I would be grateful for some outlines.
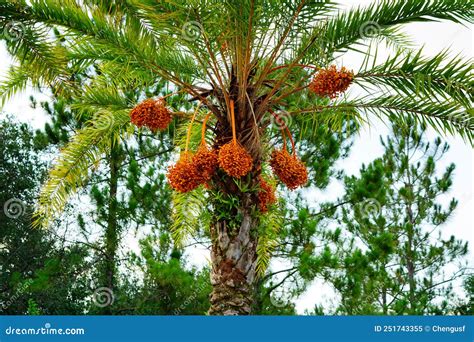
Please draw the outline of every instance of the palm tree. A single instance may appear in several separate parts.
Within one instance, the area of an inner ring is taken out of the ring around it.
[[[223,315],[251,314],[255,283],[268,264],[278,233],[278,217],[271,170],[290,190],[305,184],[308,172],[297,156],[291,132],[304,119],[306,127],[325,127],[332,130],[361,124],[373,115],[390,120],[409,118],[426,123],[442,133],[456,133],[472,143],[473,129],[471,62],[449,57],[446,50],[429,59],[409,49],[400,25],[419,21],[448,20],[458,23],[473,22],[474,2],[462,0],[417,0],[381,1],[367,7],[341,11],[335,2],[322,0],[183,0],[167,1],[145,0],[51,0],[11,1],[0,0],[0,17],[8,50],[18,63],[12,67],[0,91],[3,101],[25,88],[29,81],[36,87],[51,86],[54,93],[72,98],[74,109],[91,120],[61,152],[40,195],[36,223],[46,225],[61,210],[68,199],[86,180],[91,167],[121,139],[130,138],[138,125],[164,131],[172,117],[178,125],[176,144],[182,151],[179,161],[168,173],[170,184],[176,189],[173,233],[177,244],[206,221],[212,243],[211,302],[210,314]],[[141,91],[161,81],[169,84],[169,93],[159,99],[149,99],[137,105],[126,95],[130,90]],[[366,53],[365,61],[357,73],[335,65],[348,49]],[[377,61],[376,52],[369,46],[382,40],[394,48],[393,56],[382,62]],[[78,87],[77,74],[90,74],[86,87]],[[345,90],[356,85],[367,95],[352,96]],[[194,110],[187,112],[179,104],[179,99],[194,103]],[[190,147],[200,148],[194,156]],[[203,214],[203,208],[209,208],[208,216]],[[274,145],[283,146],[271,152]]]

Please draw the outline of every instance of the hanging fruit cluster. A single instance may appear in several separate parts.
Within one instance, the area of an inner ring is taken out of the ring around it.
[[[185,150],[177,164],[169,168],[168,175],[169,184],[177,191],[182,192],[187,192],[194,189],[200,185],[209,182],[219,166],[229,175],[235,178],[240,178],[248,174],[251,170],[253,166],[253,159],[243,147],[238,142],[236,137],[235,124],[234,104],[231,100],[231,115],[233,135],[233,139],[228,143],[224,145],[217,151],[208,147],[205,138],[206,124],[210,115],[207,116],[203,123],[202,130],[202,139],[200,147],[195,155],[191,155],[188,151],[191,130],[197,111],[195,112],[188,129],[188,133]]]
[[[204,182],[208,182],[212,177],[216,171],[218,166],[218,154],[216,150],[210,149],[206,144],[201,144],[201,145],[196,154],[194,155],[193,160],[194,166],[196,170],[201,176]]]
[[[295,189],[306,184],[308,179],[308,173],[304,164],[296,155],[296,150],[294,141],[288,128],[286,126],[282,128],[283,146],[283,150],[274,150],[271,155],[270,165],[274,173],[280,180],[283,183],[291,190]],[[286,143],[285,130],[292,145],[293,154],[292,155],[288,152]],[[277,114],[271,113],[275,116]]]
[[[176,164],[168,168],[167,178],[172,188],[183,193],[191,191],[201,185],[209,186],[209,182],[219,167],[230,176],[238,179],[247,175],[253,169],[253,159],[244,147],[240,145],[237,139],[234,109],[234,103],[231,99],[230,106],[232,133],[232,140],[222,146],[217,150],[210,148],[205,141],[206,124],[209,118],[210,114],[205,118],[202,127],[202,139],[201,144],[194,155],[188,151],[191,129],[199,108],[198,106],[191,121],[188,131],[185,149]],[[283,149],[272,151],[269,163],[274,173],[284,185],[285,184],[291,191],[306,184],[308,180],[308,173],[304,164],[296,155],[295,145],[289,130],[283,123],[282,133],[283,139]],[[347,89],[353,80],[354,74],[343,67],[339,70],[333,65],[326,69],[320,69],[312,79],[308,87],[310,91],[321,97],[335,98]],[[172,116],[166,105],[164,97],[157,100],[148,99],[137,105],[130,113],[131,122],[139,127],[147,127],[153,132],[166,129],[172,120]],[[267,212],[270,205],[276,203],[275,189],[259,175],[258,205],[261,212]],[[287,150],[286,141],[286,134],[292,145],[292,154]],[[282,120],[271,111],[278,123]]]
[[[180,158],[175,165],[169,168],[167,176],[168,180],[170,184],[176,191],[184,193],[192,190],[198,187],[203,181],[195,166],[194,159],[190,153],[186,152],[180,156]]]
[[[183,193],[193,190],[202,184],[206,184],[210,180],[217,169],[218,165],[218,155],[216,151],[209,148],[205,140],[205,135],[206,125],[210,115],[209,113],[203,122],[202,131],[202,137],[201,144],[196,154],[192,155],[188,150],[191,128],[199,108],[199,106],[195,112],[188,129],[186,145],[184,153],[181,156],[177,163],[169,168],[167,176],[169,183],[174,190]]]
[[[222,146],[219,150],[218,161],[219,159],[219,166],[230,176],[236,178],[240,178],[244,176],[250,172],[252,168],[253,164],[253,159],[245,149],[238,142],[236,136],[235,123],[234,104],[231,100],[231,114],[233,139],[228,143]]]
[[[210,115],[209,113],[202,124],[202,138],[201,143],[195,154],[188,151],[192,125],[199,110],[198,106],[189,125],[185,149],[176,164],[168,168],[167,178],[172,188],[181,193],[189,192],[201,185],[209,187],[211,180],[219,167],[230,176],[237,179],[244,177],[251,171],[254,166],[253,158],[237,140],[234,107],[234,102],[230,100],[230,111],[232,131],[232,140],[217,149],[213,149],[208,146],[205,139],[206,125]],[[282,122],[283,149],[272,151],[269,163],[275,176],[291,190],[295,189],[306,184],[308,180],[308,172],[304,164],[296,155],[295,145],[288,127]],[[335,98],[348,89],[354,78],[354,74],[343,67],[338,70],[334,64],[326,69],[319,69],[308,86],[309,90],[321,97]],[[130,111],[131,122],[139,127],[146,127],[153,131],[166,129],[172,120],[171,112],[167,108],[163,97],[157,100],[148,99],[138,105]],[[276,202],[275,188],[259,175],[258,182],[258,209],[263,213],[268,211],[270,206]],[[287,149],[286,138],[290,139],[292,146],[292,155]],[[280,124],[281,120],[274,112],[270,112]]]
[[[277,199],[275,193],[275,188],[273,187],[260,176],[259,179],[259,185],[260,191],[258,192],[259,208],[260,212],[264,213],[269,211],[269,206],[276,203]]]
[[[288,151],[286,149],[282,150],[274,150],[271,155],[270,165],[271,165],[273,171],[284,184],[291,190],[293,190],[307,183],[308,177],[307,169],[306,168],[302,161],[297,158],[296,155],[290,155]]]
[[[353,81],[354,75],[351,71],[348,71],[344,66],[338,71],[335,65],[331,65],[328,69],[320,69],[313,78],[310,83],[308,87],[310,91],[321,97],[328,97],[332,99],[335,98],[345,91]]]
[[[166,129],[172,120],[172,116],[171,113],[166,106],[164,98],[157,99],[159,100],[152,99],[148,99],[142,102],[131,110],[130,114],[131,122],[138,127],[146,127],[154,132],[158,130],[162,130]]]
[[[234,107],[234,102],[230,100],[230,108],[232,131],[233,136],[231,141],[221,146],[218,150],[210,148],[207,144],[205,138],[206,127],[210,114],[206,116],[202,126],[202,138],[201,143],[195,154],[188,151],[191,133],[191,129],[199,109],[199,105],[196,109],[188,129],[185,149],[176,164],[168,168],[167,176],[169,183],[174,190],[183,193],[191,191],[201,185],[207,185],[219,167],[230,176],[238,179],[247,175],[253,168],[253,158],[237,140]],[[283,143],[283,150],[274,150],[271,156],[270,165],[275,175],[291,190],[306,184],[308,177],[306,166],[296,157],[295,145],[287,126],[282,129]],[[171,123],[171,114],[165,106],[164,99],[159,100],[146,100],[135,107],[130,114],[132,123],[140,127],[147,127],[154,131],[158,129],[163,130]],[[275,188],[259,176],[258,182],[259,190],[257,194],[259,210],[263,213],[268,211],[269,207],[276,202]],[[286,147],[285,129],[292,145],[293,154],[289,153]],[[276,119],[279,120],[278,116],[272,112]]]

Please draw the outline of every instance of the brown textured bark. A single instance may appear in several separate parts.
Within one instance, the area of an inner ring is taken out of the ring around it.
[[[211,281],[213,288],[210,300],[211,304],[209,315],[246,315],[251,314],[255,294],[258,230],[258,216],[255,211],[258,203],[257,193],[247,192],[243,194],[235,184],[235,180],[223,174],[219,174],[213,178],[219,191],[224,194],[230,194],[239,198],[239,203],[233,212],[226,213],[227,219],[217,218],[212,222],[210,229],[212,243],[211,258],[212,262]],[[241,112],[241,107],[236,105],[236,120],[238,140],[252,157],[254,162],[253,169],[250,174],[241,179],[249,189],[257,187],[257,180],[261,170],[260,166],[262,153],[259,135],[256,130],[253,119],[248,113]],[[214,147],[218,148],[229,141],[232,137],[231,126],[227,123],[223,124],[218,123],[216,130],[217,139]]]
[[[256,264],[257,254],[256,255],[257,239],[255,229],[257,223],[251,212],[252,204],[251,196],[245,196],[243,200],[243,206],[239,209],[242,220],[239,229],[230,228],[226,221],[216,221],[211,228],[211,233],[213,241],[211,256],[212,261],[211,282],[213,289],[211,296],[211,307],[209,311],[209,315],[250,315],[253,302]]]
[[[239,198],[237,207],[231,212],[224,211],[225,218],[216,216],[210,227],[212,243],[211,258],[212,262],[211,281],[213,288],[210,299],[211,305],[208,314],[213,315],[247,315],[251,314],[255,298],[258,228],[259,223],[257,210],[258,198],[256,192],[241,192],[234,179],[219,171],[213,178],[216,189],[223,194],[228,194]],[[262,148],[260,139],[262,132],[262,127],[256,126],[253,111],[248,109],[247,96],[244,101],[235,101],[235,119],[237,140],[253,158],[253,168],[249,174],[239,180],[246,189],[256,189],[261,170]],[[232,139],[232,133],[231,120],[229,114],[224,112],[220,116],[215,128],[216,139],[214,143],[214,149],[218,148]],[[233,98],[237,97],[239,91],[236,77],[232,79],[229,92]],[[253,91],[247,90],[248,96],[254,100]]]

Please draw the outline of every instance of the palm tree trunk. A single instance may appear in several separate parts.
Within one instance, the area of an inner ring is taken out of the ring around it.
[[[210,227],[210,231],[212,243],[211,258],[212,263],[211,278],[212,291],[210,300],[211,306],[208,313],[212,315],[247,315],[251,314],[255,298],[257,255],[257,251],[259,215],[255,213],[258,202],[258,196],[251,192],[242,192],[236,185],[234,178],[215,176],[219,193],[230,194],[234,197],[238,197],[239,203],[232,213],[225,209],[225,218],[218,216],[216,212]],[[260,137],[256,130],[252,130],[254,123],[254,118],[242,108],[236,107],[236,126],[239,131],[249,131],[253,132],[243,137],[237,134],[240,143],[252,157],[254,162],[253,168],[246,178],[241,180],[242,186],[248,189],[256,188],[258,182],[258,178],[261,173],[261,165],[262,151]],[[218,148],[231,140],[232,134],[231,123],[226,124],[218,123],[216,127],[216,140],[214,148]]]
[[[210,300],[211,304],[209,311],[209,315],[247,315],[251,313],[255,293],[254,288],[256,279],[257,243],[256,227],[258,223],[251,211],[253,204],[250,195],[244,195],[243,204],[238,211],[241,216],[241,223],[239,229],[232,228],[226,220],[216,220],[211,226],[212,247],[211,256],[212,263],[211,278],[211,282],[213,289]]]

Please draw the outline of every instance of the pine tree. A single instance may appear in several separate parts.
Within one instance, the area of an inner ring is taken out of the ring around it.
[[[31,304],[43,314],[81,314],[84,309],[84,301],[87,294],[85,290],[86,284],[79,275],[83,275],[90,265],[86,262],[87,250],[80,246],[70,246],[56,238],[55,234],[58,223],[54,224],[49,231],[31,228],[35,195],[47,171],[42,155],[43,144],[41,137],[36,137],[28,125],[17,123],[10,118],[0,121],[0,289],[0,313],[22,315],[27,313]]]
[[[176,315],[204,315],[210,307],[209,296],[212,289],[209,278],[209,270],[206,266],[201,270],[188,266],[181,251],[174,248],[170,234],[162,232],[158,234],[152,233],[140,241],[141,254],[130,253],[126,267],[130,269],[139,269],[138,276],[130,279],[130,273],[122,274],[123,291],[117,302],[114,312],[121,314]]]
[[[453,285],[455,280],[463,276],[466,271],[463,258],[467,253],[467,243],[452,236],[446,238],[442,233],[443,228],[450,225],[450,218],[458,203],[453,197],[445,206],[442,201],[443,196],[447,196],[451,188],[455,165],[451,164],[443,171],[436,167],[450,147],[438,137],[432,142],[426,141],[426,127],[411,121],[394,125],[391,136],[381,140],[385,151],[382,157],[361,168],[359,176],[345,177],[346,194],[343,199],[352,204],[341,207],[340,224],[348,236],[340,266],[342,270],[329,277],[331,282],[341,295],[340,312],[351,314],[446,314],[451,309],[454,296]],[[457,265],[454,271],[446,265]]]
[[[464,279],[464,291],[467,298],[459,300],[453,305],[452,313],[462,315],[474,315],[474,275],[470,274]]]
[[[79,229],[79,233],[94,256],[95,268],[90,276],[92,294],[97,289],[105,288],[119,298],[122,291],[119,283],[120,255],[121,240],[127,229],[132,230],[144,226],[150,226],[156,229],[165,229],[169,226],[170,216],[170,191],[166,186],[164,177],[149,177],[158,172],[165,172],[161,157],[171,152],[168,135],[157,136],[136,135],[135,141],[122,141],[113,144],[111,150],[104,157],[104,167],[94,167],[82,193],[88,194],[94,209],[90,210],[79,210],[74,220]],[[45,146],[60,148],[68,143],[76,131],[87,125],[88,117],[77,113],[68,106],[71,101],[66,97],[56,96],[53,102],[41,102],[40,106],[51,119],[45,125],[44,131],[37,130],[37,136]],[[110,314],[115,311],[113,305],[92,306],[91,312],[99,312],[103,314]],[[95,234],[98,226],[103,237],[96,241],[90,241],[87,237]],[[33,108],[38,105],[34,98],[30,98]],[[153,91],[158,92],[163,88],[159,84]],[[82,200],[75,203],[75,207],[83,206]],[[86,74],[82,79],[88,79]]]

